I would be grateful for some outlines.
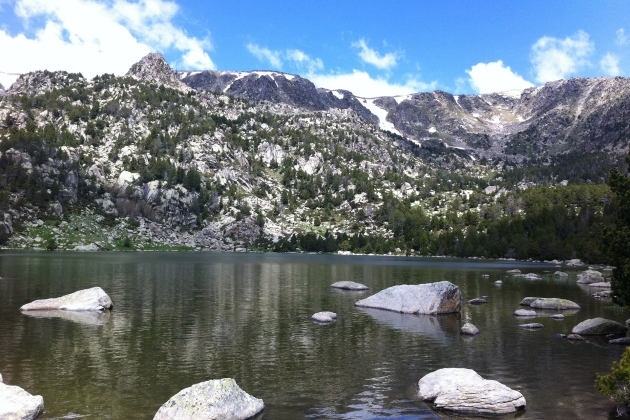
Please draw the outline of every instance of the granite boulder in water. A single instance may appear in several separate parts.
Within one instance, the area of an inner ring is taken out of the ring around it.
[[[323,311],[321,312],[316,313],[310,318],[314,321],[322,323],[329,323],[334,322],[337,318],[337,314],[333,312],[327,311]]]
[[[620,334],[625,334],[629,327],[614,321],[602,318],[595,318],[593,319],[588,319],[581,322],[572,329],[572,333],[582,335],[597,335]]]
[[[597,283],[605,281],[603,277],[601,272],[594,270],[589,269],[577,275],[578,278],[577,283],[584,284]]]
[[[405,285],[393,286],[383,290],[365,299],[356,302],[354,306],[389,310],[402,313],[423,314],[439,314],[459,312],[461,310],[462,296],[459,288],[455,285],[447,281],[416,285]]]
[[[198,419],[211,420],[242,420],[250,418],[261,412],[264,408],[263,401],[248,394],[241,389],[232,378],[225,378],[218,380],[212,380],[196,384],[179,392],[160,407],[153,420],[194,420]]]
[[[331,287],[334,288],[342,289],[347,290],[365,290],[369,289],[369,287],[360,283],[355,282],[351,281],[340,281],[332,284]]]
[[[461,413],[491,415],[506,414],[516,412],[527,404],[522,394],[496,381],[484,379],[473,370],[460,368],[443,368],[426,375],[418,382],[418,395],[422,400],[433,401],[435,408]]]
[[[7,385],[2,382],[2,378],[0,375],[0,419],[7,420],[29,420],[37,418],[43,412],[44,406],[43,396],[34,396],[18,386]]]
[[[569,300],[564,299],[552,298],[540,298],[530,303],[530,307],[538,309],[562,310],[573,309],[580,309],[581,307],[577,304]]]
[[[110,297],[99,287],[93,287],[93,288],[82,290],[63,296],[56,298],[37,300],[24,305],[20,309],[21,311],[52,310],[77,311],[100,311],[112,308],[112,302]]]

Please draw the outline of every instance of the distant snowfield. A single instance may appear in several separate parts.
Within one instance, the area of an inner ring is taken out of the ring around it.
[[[344,99],[344,94],[337,91],[331,91],[332,94],[339,99]]]
[[[3,85],[5,89],[7,89],[16,81],[19,76],[19,74],[15,73],[8,73],[0,72],[0,84],[2,84]]]
[[[395,127],[392,123],[386,120],[387,111],[377,106],[374,102],[375,98],[358,98],[361,104],[367,108],[370,112],[379,118],[379,127],[383,130],[402,136],[402,135]]]

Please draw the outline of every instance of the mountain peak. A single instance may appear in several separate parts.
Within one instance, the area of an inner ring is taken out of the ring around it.
[[[163,85],[178,90],[187,92],[191,89],[180,81],[174,70],[168,64],[162,54],[158,53],[149,53],[131,67],[125,75],[138,79]]]

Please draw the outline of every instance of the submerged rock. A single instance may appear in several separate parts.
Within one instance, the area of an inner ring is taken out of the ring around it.
[[[562,314],[555,314],[551,316],[552,319],[563,320],[565,319],[565,316]]]
[[[537,316],[537,312],[533,310],[521,309],[519,309],[514,312],[514,316],[525,317],[535,317]]]
[[[604,279],[601,272],[594,270],[589,269],[577,275],[578,279],[576,283],[585,284],[604,282]]]
[[[476,326],[471,323],[465,323],[460,330],[460,333],[466,335],[475,335],[480,333],[480,331]]]
[[[337,318],[337,314],[333,312],[327,311],[323,311],[321,312],[316,313],[310,318],[314,321],[322,323],[329,323],[334,322]]]
[[[37,300],[24,305],[19,309],[22,311],[45,310],[87,311],[101,311],[105,309],[111,309],[113,305],[110,297],[99,287],[93,287],[93,288],[82,290],[63,296],[56,298]]]
[[[540,299],[540,297],[526,297],[521,301],[520,305],[526,306],[530,306],[533,301]]]
[[[435,314],[459,312],[461,308],[462,300],[460,289],[453,284],[447,281],[416,285],[402,285],[390,287],[367,298],[356,302],[354,306],[389,310],[402,313],[425,314]]]
[[[526,402],[522,394],[496,381],[484,379],[473,370],[458,368],[444,368],[425,375],[418,383],[418,395],[422,400],[433,401],[435,408],[463,413],[492,415],[512,413],[524,407]]]
[[[179,392],[160,407],[153,420],[193,420],[197,419],[220,420],[243,420],[253,417],[264,409],[263,401],[248,394],[241,389],[232,378],[227,378],[218,380],[212,380],[196,384]]]
[[[596,335],[619,334],[625,334],[629,327],[614,321],[602,318],[596,318],[583,321],[577,325],[572,329],[572,333],[583,335]]]
[[[611,283],[607,282],[600,282],[596,283],[592,283],[588,284],[589,287],[605,289],[611,289]]]
[[[565,272],[560,271],[556,271],[554,274],[554,276],[561,277],[568,277],[569,275]]]
[[[365,290],[369,289],[369,287],[360,283],[349,281],[340,281],[332,284],[330,287],[347,290]]]
[[[530,329],[539,329],[544,328],[544,325],[539,323],[529,323],[527,324],[519,324],[518,326],[519,328]]]
[[[538,309],[566,310],[569,309],[582,309],[579,305],[574,302],[565,299],[551,298],[541,298],[534,301],[530,304],[530,307]]]
[[[612,295],[612,291],[610,290],[603,290],[590,295],[593,297],[597,299],[607,299],[611,297]]]
[[[42,396],[34,396],[18,386],[13,386],[4,384],[0,375],[0,419],[7,420],[29,420],[37,418],[43,412],[44,406],[44,401]]]
[[[467,302],[468,304],[477,305],[486,304],[487,302],[487,300],[483,298],[475,298],[468,301]]]

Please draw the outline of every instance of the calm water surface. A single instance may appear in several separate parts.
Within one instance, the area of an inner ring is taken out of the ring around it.
[[[0,253],[0,371],[6,383],[18,385],[34,394],[45,397],[44,419],[151,419],[161,405],[180,390],[198,382],[227,377],[235,378],[241,388],[264,401],[267,409],[259,419],[437,419],[429,407],[415,396],[414,386],[423,375],[443,367],[465,367],[519,390],[527,400],[526,412],[507,418],[535,419],[608,419],[612,402],[597,394],[593,385],[596,372],[606,372],[624,350],[598,339],[575,344],[553,335],[567,332],[581,320],[599,316],[624,322],[630,315],[590,297],[588,288],[577,285],[574,271],[567,280],[551,277],[554,267],[540,264],[432,259],[307,255],[177,253],[27,253],[5,251]],[[354,308],[355,301],[392,285],[428,283],[447,279],[460,287],[466,300],[488,294],[490,303],[482,306],[465,305],[460,315],[418,316]],[[114,311],[100,316],[37,317],[20,314],[19,307],[32,300],[56,296],[99,285],[113,298]],[[563,297],[580,303],[582,310],[569,314],[563,322],[540,316],[535,321],[546,325],[542,331],[528,331],[515,326],[534,320],[517,320],[512,314],[524,296]],[[370,292],[336,292],[328,286],[339,280],[359,281],[371,287]],[[544,276],[541,282],[503,276],[506,269],[517,267]],[[339,319],[331,325],[319,325],[310,321],[311,314],[324,310],[337,312]],[[471,321],[483,332],[475,337],[461,337],[457,331],[465,321]],[[493,281],[503,279],[503,286],[494,286]]]

